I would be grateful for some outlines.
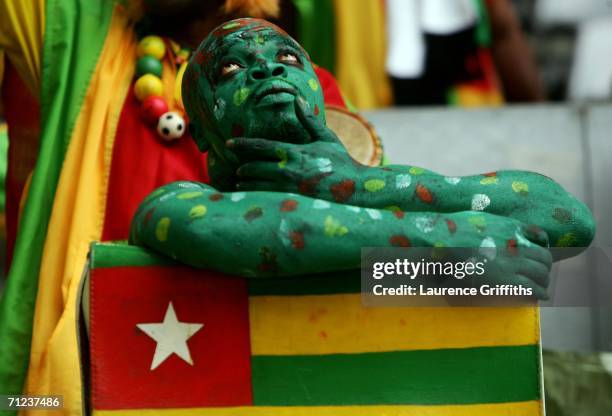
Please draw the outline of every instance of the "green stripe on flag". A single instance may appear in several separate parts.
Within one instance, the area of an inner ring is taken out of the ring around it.
[[[46,22],[42,62],[40,102],[41,106],[41,128],[40,149],[28,197],[20,224],[20,231],[16,243],[14,256],[6,287],[0,304],[0,393],[21,394],[28,367],[34,311],[38,285],[38,274],[51,211],[63,161],[75,123],[107,34],[115,2],[106,0],[47,0],[45,8]]]
[[[515,402],[540,399],[539,380],[539,345],[527,345],[515,347],[493,347],[410,351],[375,353],[295,356],[252,356],[252,377],[254,405],[261,406],[374,405],[395,405],[406,404],[429,405],[454,405]]]

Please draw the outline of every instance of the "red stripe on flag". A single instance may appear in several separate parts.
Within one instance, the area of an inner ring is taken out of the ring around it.
[[[247,288],[245,281],[206,271],[199,271],[185,267],[119,267],[92,270],[90,277],[90,342],[92,369],[92,407],[98,410],[152,408],[177,408],[219,406],[239,406],[252,405],[252,396]],[[171,301],[179,323],[203,324],[186,342],[193,366],[174,353],[161,362],[156,369],[151,368],[158,343],[136,325],[163,322]]]

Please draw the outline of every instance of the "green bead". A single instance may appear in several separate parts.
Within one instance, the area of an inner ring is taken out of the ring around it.
[[[148,55],[146,55],[138,59],[136,66],[136,76],[139,77],[146,74],[152,74],[156,76],[161,78],[162,72],[162,63],[157,59]]]

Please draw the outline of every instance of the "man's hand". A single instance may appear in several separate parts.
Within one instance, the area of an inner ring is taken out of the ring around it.
[[[321,123],[317,117],[309,110],[306,103],[299,96],[295,102],[296,115],[311,137],[311,142],[306,144],[294,144],[255,138],[236,138],[227,141],[227,145],[237,156],[243,164],[237,170],[238,182],[237,186],[238,190],[292,192],[337,202],[347,202],[355,192],[356,179],[367,168],[352,159],[334,132]]]

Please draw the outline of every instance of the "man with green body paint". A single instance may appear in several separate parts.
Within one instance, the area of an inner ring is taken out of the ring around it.
[[[368,167],[359,164],[350,157],[333,132],[326,127],[322,92],[308,57],[300,45],[275,26],[263,20],[237,19],[216,28],[202,43],[191,60],[183,81],[183,96],[193,136],[202,151],[209,150],[210,185],[182,181],[159,188],[142,203],[132,222],[130,242],[148,247],[190,265],[248,277],[295,275],[355,269],[360,268],[360,248],[365,246],[478,247],[496,248],[497,254],[488,267],[495,270],[495,283],[516,284],[532,288],[537,298],[545,298],[549,272],[553,259],[547,247],[588,247],[594,235],[594,222],[589,209],[549,178],[531,172],[503,171],[459,178],[442,176],[421,168],[405,166]]]

